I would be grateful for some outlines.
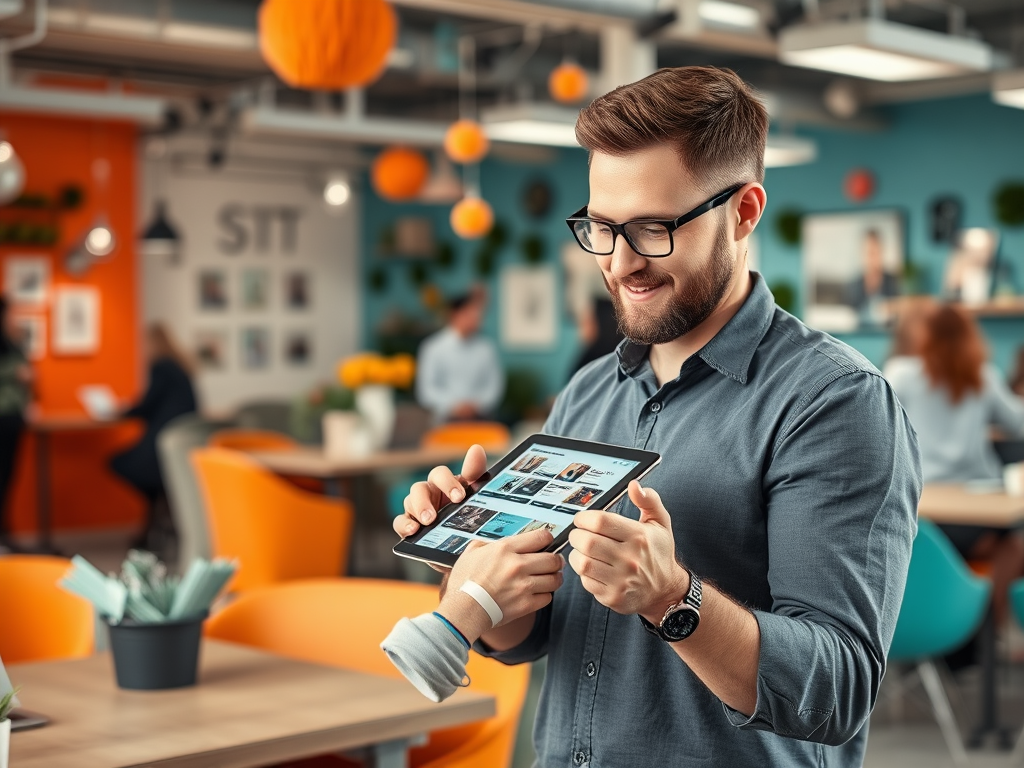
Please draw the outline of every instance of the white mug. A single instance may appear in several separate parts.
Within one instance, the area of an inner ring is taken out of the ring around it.
[[[1005,465],[1003,471],[1003,478],[1005,491],[1009,495],[1016,496],[1020,496],[1024,495],[1024,462],[1020,463],[1014,463]]]

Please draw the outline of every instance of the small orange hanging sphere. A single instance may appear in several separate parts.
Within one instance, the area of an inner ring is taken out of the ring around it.
[[[551,96],[560,103],[572,104],[580,101],[587,95],[589,84],[588,77],[584,69],[577,64],[570,62],[565,62],[554,69],[549,76],[548,86]]]
[[[388,54],[395,42],[397,25],[394,11],[386,0],[264,0],[259,9],[259,44],[264,60],[286,83],[297,88],[337,90],[366,85],[376,80],[384,68]]]
[[[394,147],[385,150],[378,155],[371,168],[371,181],[376,192],[383,198],[393,201],[407,200],[417,196],[426,183],[430,169],[426,157],[418,151],[403,147]]]
[[[465,197],[453,207],[450,217],[450,223],[456,234],[464,239],[473,239],[481,237],[489,233],[493,224],[493,212],[490,205],[485,201],[477,197]]]
[[[848,199],[854,202],[863,202],[867,200],[874,194],[875,188],[875,179],[870,170],[859,168],[849,172],[844,180],[844,191]]]
[[[452,161],[463,164],[479,162],[487,153],[489,148],[489,141],[483,129],[477,122],[470,120],[459,120],[451,125],[445,134],[444,147],[447,155]]]

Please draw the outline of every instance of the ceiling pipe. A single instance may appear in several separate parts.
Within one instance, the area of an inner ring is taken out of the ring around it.
[[[9,38],[0,38],[0,88],[8,87],[10,81],[10,54],[15,51],[30,47],[39,43],[45,38],[47,30],[47,0],[35,0],[34,27],[31,32],[19,37]]]

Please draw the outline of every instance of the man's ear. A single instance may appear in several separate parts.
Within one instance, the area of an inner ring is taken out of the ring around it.
[[[756,182],[751,182],[736,193],[738,197],[737,214],[737,226],[734,237],[738,241],[749,236],[757,225],[764,211],[766,203],[766,193],[762,185]]]

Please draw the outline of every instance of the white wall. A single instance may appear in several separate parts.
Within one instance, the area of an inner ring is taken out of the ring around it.
[[[341,215],[328,214],[318,187],[295,176],[249,178],[221,171],[175,173],[148,160],[140,220],[142,228],[152,220],[155,175],[168,206],[168,217],[185,239],[183,255],[178,264],[142,256],[143,316],[147,322],[158,320],[167,323],[182,346],[193,354],[200,333],[221,333],[226,340],[224,366],[221,370],[202,369],[198,376],[198,391],[203,409],[221,413],[253,399],[298,397],[319,382],[333,380],[336,361],[358,349],[360,308],[358,265],[358,200],[355,195]],[[253,370],[243,368],[242,337],[245,328],[267,328],[270,342],[267,368]],[[226,277],[227,307],[219,310],[200,308],[198,278],[204,270],[222,271]],[[266,309],[244,309],[241,302],[243,272],[265,269],[269,276],[269,301]],[[294,271],[307,272],[310,304],[306,310],[287,309],[285,302],[285,274]],[[304,366],[290,365],[284,356],[287,334],[307,332],[311,341],[311,360]],[[288,249],[288,232],[294,235],[292,248]]]

